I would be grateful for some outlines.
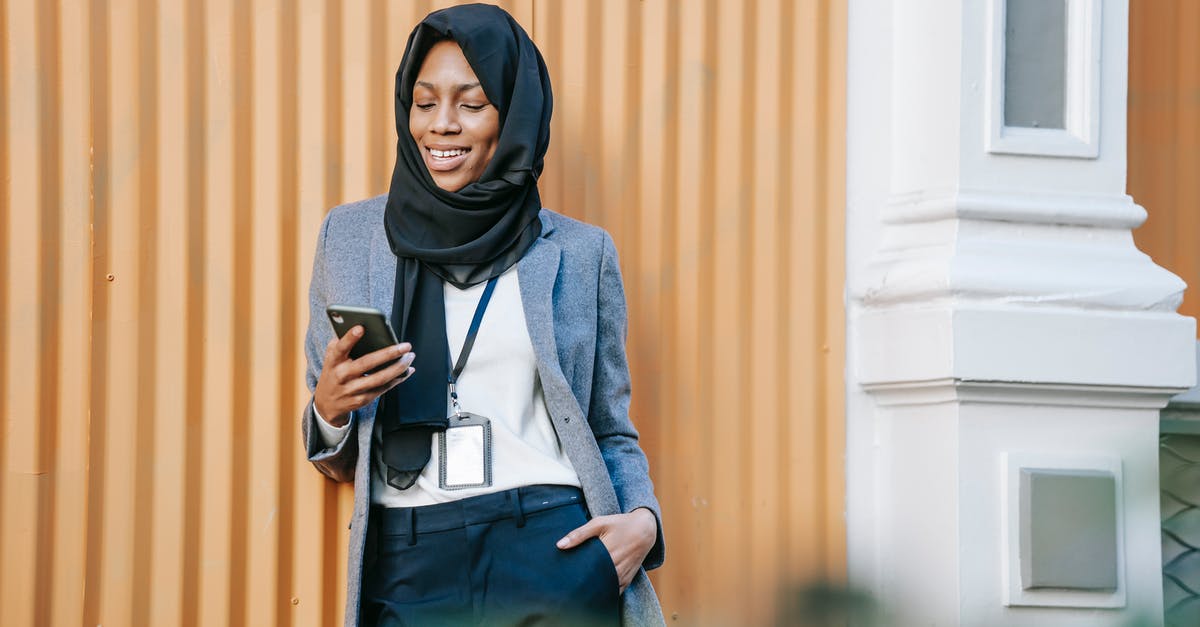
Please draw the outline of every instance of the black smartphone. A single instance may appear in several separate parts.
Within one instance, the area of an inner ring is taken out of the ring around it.
[[[340,338],[356,325],[362,325],[364,334],[350,351],[350,358],[357,359],[370,353],[399,343],[383,312],[374,308],[336,304],[327,306],[326,311],[336,334]],[[391,365],[395,359],[367,373],[370,374]]]

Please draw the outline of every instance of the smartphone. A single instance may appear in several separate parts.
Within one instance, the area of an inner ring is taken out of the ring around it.
[[[350,358],[357,359],[370,353],[399,343],[383,312],[374,308],[335,304],[327,306],[326,310],[336,334],[340,338],[356,325],[362,325],[364,334],[350,351]],[[367,375],[394,364],[393,360],[367,373]]]

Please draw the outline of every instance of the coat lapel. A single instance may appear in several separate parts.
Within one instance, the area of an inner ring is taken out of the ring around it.
[[[518,263],[518,279],[527,328],[533,346],[538,373],[542,383],[548,409],[553,417],[577,415],[581,413],[570,384],[565,375],[559,359],[556,340],[553,298],[561,260],[561,248],[547,237],[554,229],[551,218],[543,211],[543,234]],[[553,421],[557,431],[559,422]]]
[[[557,369],[558,364],[553,315],[553,294],[560,262],[561,251],[558,245],[544,236],[549,233],[549,227],[544,226],[542,235],[518,262],[518,278],[523,308],[539,371],[544,379],[548,378],[546,368],[552,365]]]

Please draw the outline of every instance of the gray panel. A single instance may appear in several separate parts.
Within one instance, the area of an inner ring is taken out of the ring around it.
[[[1066,0],[1007,0],[1005,14],[1005,56],[1004,113],[1006,126],[1063,129],[1065,124],[1067,37]]]
[[[1026,589],[1041,588],[1055,588],[1096,591],[1115,590],[1117,586],[1117,528],[1116,483],[1112,473],[1090,470],[1022,469],[1020,483],[1020,554],[1022,587]]]

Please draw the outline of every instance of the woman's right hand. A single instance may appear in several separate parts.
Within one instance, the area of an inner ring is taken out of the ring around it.
[[[319,414],[335,427],[341,427],[348,422],[350,412],[365,406],[384,393],[408,378],[416,370],[410,366],[415,357],[409,343],[402,343],[384,348],[355,359],[350,358],[350,351],[363,335],[363,327],[355,326],[341,338],[331,340],[327,345],[321,370],[314,393],[314,405]],[[397,362],[369,375],[364,374],[394,360]]]

